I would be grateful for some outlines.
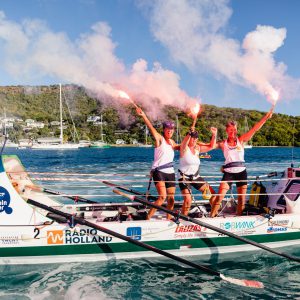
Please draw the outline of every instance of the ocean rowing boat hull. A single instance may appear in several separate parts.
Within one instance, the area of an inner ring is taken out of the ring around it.
[[[159,255],[91,228],[77,224],[66,223],[58,223],[50,219],[47,211],[31,206],[25,201],[28,194],[26,187],[34,184],[30,179],[17,157],[6,156],[2,158],[0,165],[0,210],[1,218],[0,225],[1,229],[0,240],[0,264],[34,264],[72,262],[102,261],[112,259],[129,259],[159,256]],[[159,219],[154,219],[150,221],[125,221],[103,222],[92,214],[85,214],[88,221],[179,256],[196,256],[208,258],[221,259],[225,253],[234,253],[236,258],[238,251],[242,257],[245,251],[252,251],[257,249],[238,240],[217,233],[207,228],[184,221],[179,224],[164,219],[164,214],[158,215]],[[300,214],[278,214],[270,220],[258,215],[254,216],[206,218],[201,218],[201,220],[220,228],[260,243],[264,243],[272,248],[283,247],[289,248],[293,246],[299,248],[300,242]],[[64,205],[53,200],[43,193],[35,193],[31,192],[29,197],[35,197],[35,200],[70,214],[81,210],[79,205]]]

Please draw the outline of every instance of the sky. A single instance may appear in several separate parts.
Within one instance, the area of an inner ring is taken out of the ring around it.
[[[300,19],[298,15],[300,10],[300,1],[294,0],[122,0],[0,0],[0,86],[11,85],[44,85],[62,83],[72,83],[84,86],[91,95],[117,105],[124,100],[118,98],[119,89],[126,91],[136,102],[141,104],[153,116],[158,116],[162,105],[175,105],[183,109],[199,101],[205,104],[211,104],[221,107],[234,107],[264,111],[269,110],[278,91],[279,99],[274,112],[300,116],[300,62],[298,55],[300,48]]]

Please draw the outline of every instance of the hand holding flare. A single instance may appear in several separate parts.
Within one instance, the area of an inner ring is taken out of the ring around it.
[[[136,109],[140,109],[139,108],[135,102],[131,99],[127,93],[121,90],[119,91],[118,92],[118,96],[122,98],[128,99],[135,107]]]
[[[201,104],[197,103],[191,108],[191,112],[193,119],[192,129],[193,127],[194,129],[197,121],[198,114],[200,110],[200,105]]]

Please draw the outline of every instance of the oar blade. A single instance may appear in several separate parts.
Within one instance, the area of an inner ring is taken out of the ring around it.
[[[226,281],[236,285],[248,287],[253,288],[264,288],[264,284],[262,282],[253,280],[241,279],[234,278],[225,276],[226,275],[220,274],[220,278],[221,278]]]

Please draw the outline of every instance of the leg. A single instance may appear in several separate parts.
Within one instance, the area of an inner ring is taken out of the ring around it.
[[[239,216],[242,215],[243,211],[245,208],[246,195],[245,195],[247,191],[247,184],[245,185],[239,186],[237,187],[238,197],[238,202],[237,209],[236,213],[238,217]]]
[[[217,214],[220,207],[220,205],[222,201],[230,187],[229,186],[227,182],[221,182],[218,193],[218,195],[215,200],[212,207],[211,212],[211,217],[215,217]]]
[[[177,188],[173,187],[170,187],[166,189],[167,191],[167,209],[172,210],[174,209],[175,195],[175,189]],[[172,216],[169,214],[167,214],[167,219],[170,220]]]
[[[188,189],[185,189],[181,190],[181,192],[184,200],[183,203],[182,210],[181,208],[181,213],[184,215],[188,215],[189,210],[190,210],[192,199],[190,191]]]
[[[158,198],[154,203],[157,205],[162,205],[165,200],[167,195],[167,191],[165,186],[165,182],[163,181],[159,181],[155,184],[158,194]],[[155,213],[157,209],[153,208],[151,208],[148,213],[147,218],[147,220],[150,220],[151,218]]]

